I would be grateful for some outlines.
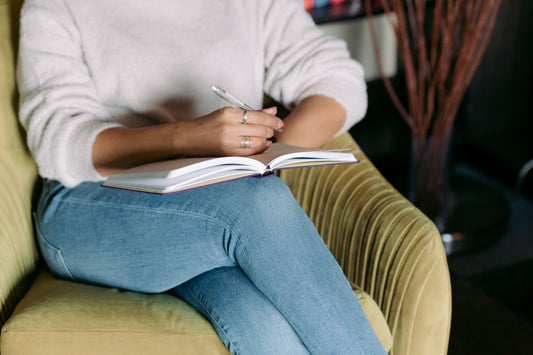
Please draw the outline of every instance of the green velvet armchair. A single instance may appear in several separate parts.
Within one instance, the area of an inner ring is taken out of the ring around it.
[[[168,294],[144,294],[65,281],[54,278],[42,263],[34,238],[31,211],[38,179],[36,167],[24,144],[24,134],[17,122],[16,105],[15,63],[19,14],[22,0],[0,0],[0,328],[0,351],[2,355],[31,354],[227,354],[226,350],[211,326],[199,313],[179,299]],[[446,258],[439,234],[432,222],[404,198],[383,178],[349,135],[345,134],[328,143],[326,147],[352,147],[355,155],[361,160],[360,164],[286,171],[280,174],[315,224],[354,287],[355,292],[381,341],[391,355],[446,354],[451,320],[451,288]]]

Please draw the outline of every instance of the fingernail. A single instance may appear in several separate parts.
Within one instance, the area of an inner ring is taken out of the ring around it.
[[[275,106],[267,108],[266,108],[262,110],[263,112],[274,115],[275,114],[277,113],[277,107]]]

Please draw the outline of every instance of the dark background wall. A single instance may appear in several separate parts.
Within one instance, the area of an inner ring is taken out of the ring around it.
[[[513,1],[503,1],[490,45],[465,98],[463,110],[457,120],[456,128],[457,136],[457,157],[481,169],[488,174],[511,186],[515,184],[519,170],[533,157],[533,0],[515,0]],[[533,179],[528,183],[533,184]]]
[[[529,0],[503,1],[491,41],[483,60],[470,86],[456,120],[452,156],[452,162],[465,163],[481,171],[488,176],[514,188],[520,169],[533,158],[533,1]],[[404,188],[406,171],[409,162],[410,142],[409,130],[393,106],[380,80],[368,82],[369,102],[369,110],[366,118],[351,130],[353,136],[386,177],[401,190]],[[533,171],[525,179],[521,192],[525,195],[533,198]],[[392,81],[401,94],[404,86],[401,72]]]

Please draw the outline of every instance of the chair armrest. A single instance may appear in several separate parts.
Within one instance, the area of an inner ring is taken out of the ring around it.
[[[302,207],[313,221],[321,235],[344,271],[349,281],[358,285],[373,297],[380,307],[389,325],[393,338],[392,354],[446,354],[448,343],[451,318],[451,287],[446,257],[439,233],[434,224],[419,210],[393,188],[371,163],[347,132],[329,142],[324,148],[340,148],[351,147],[355,156],[361,161],[357,164],[307,168],[282,171],[280,175],[289,186]]]
[[[21,6],[23,1],[19,0],[0,1],[0,329],[9,316],[31,283],[38,260],[38,253],[33,237],[33,232],[31,220],[31,203],[33,191],[37,177],[37,169],[24,143],[23,129],[19,126],[16,114],[17,101],[15,77],[16,45],[18,34],[18,20]]]

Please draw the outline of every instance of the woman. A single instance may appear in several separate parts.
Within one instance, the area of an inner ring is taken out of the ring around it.
[[[43,193],[37,209],[38,240],[46,262],[58,276],[82,282],[107,285],[142,292],[172,292],[183,298],[208,318],[229,350],[235,354],[376,354],[384,352],[342,272],[304,212],[298,206],[287,187],[276,176],[264,179],[248,178],[165,196],[101,188],[100,183],[108,174],[140,164],[179,155],[250,155],[266,150],[272,140],[303,146],[318,146],[347,129],[363,116],[367,105],[361,66],[351,60],[342,42],[323,36],[303,10],[299,1],[273,0],[194,1],[162,0],[155,2],[124,0],[26,0],[22,13],[19,61],[20,119],[27,131],[28,143],[44,180]],[[284,122],[277,118],[275,108],[249,112],[222,106],[222,102],[208,88],[217,83],[255,107],[260,107],[264,92],[293,109]]]

